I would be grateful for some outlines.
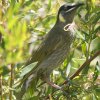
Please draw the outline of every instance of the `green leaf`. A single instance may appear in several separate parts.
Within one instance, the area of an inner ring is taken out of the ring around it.
[[[86,56],[87,48],[86,43],[83,43],[82,46],[82,51],[85,56]]]
[[[100,37],[96,37],[96,38],[92,40],[90,47],[90,50],[93,51],[100,50]]]
[[[95,7],[95,3],[96,1],[95,0],[91,0],[93,9]]]
[[[0,33],[5,34],[6,34],[5,30],[3,26],[0,26]]]
[[[21,77],[22,77],[32,70],[35,66],[36,66],[37,62],[33,62],[35,63],[32,63],[28,65],[23,68],[21,73],[20,76]]]
[[[85,40],[83,35],[82,35],[80,31],[76,30],[76,33],[77,37],[82,38],[80,39]]]
[[[39,98],[39,96],[35,96],[28,99],[29,100],[38,100]]]
[[[95,33],[99,32],[100,30],[100,26],[97,26],[97,27],[94,32]]]
[[[97,62],[94,73],[93,77],[94,76],[93,80],[94,82],[97,78],[100,72],[100,70],[98,62]]]
[[[86,31],[82,30],[81,31],[84,35],[88,37],[89,35]]]
[[[71,68],[71,64],[69,63],[67,67],[66,74],[68,78]]]
[[[48,10],[50,10],[51,6],[51,0],[49,0],[48,6]]]
[[[24,4],[23,6],[30,6],[32,4],[33,0],[27,0]]]
[[[12,19],[10,20],[9,21],[8,25],[8,29],[12,29],[15,24],[16,26],[17,20],[18,22],[18,17],[14,17],[12,21]]]
[[[95,13],[94,17],[95,15],[95,17],[92,23],[95,24],[99,21],[100,21],[100,11],[96,13]]]

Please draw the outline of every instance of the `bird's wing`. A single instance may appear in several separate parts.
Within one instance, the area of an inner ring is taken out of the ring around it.
[[[40,45],[39,48],[34,52],[33,50],[31,58],[26,62],[25,66],[26,66],[32,63],[37,62],[38,62],[36,66],[28,73],[24,76],[23,81],[24,83],[24,79],[25,81],[30,74],[31,76],[31,72],[32,74],[33,72],[44,59],[46,59],[59,48],[60,48],[62,44],[62,39],[63,41],[62,37],[63,36],[59,34],[54,31],[51,30],[46,36],[44,40]]]
[[[26,64],[26,65],[30,64],[34,62],[39,62],[39,63],[45,59],[49,57],[48,56],[54,52],[54,51],[60,47],[62,43],[61,44],[62,40],[61,42],[62,38],[61,35],[54,32],[56,31],[52,30],[46,35],[46,36],[44,41],[43,41],[39,47],[35,52],[33,50],[32,54],[31,58],[30,58]]]

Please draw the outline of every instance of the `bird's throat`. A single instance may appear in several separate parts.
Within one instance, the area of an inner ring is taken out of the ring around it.
[[[67,22],[66,21],[62,15],[63,14],[59,14],[59,21],[63,23]]]

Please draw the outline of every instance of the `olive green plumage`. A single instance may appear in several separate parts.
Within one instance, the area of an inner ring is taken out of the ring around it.
[[[32,55],[30,59],[26,62],[25,66],[26,66],[34,62],[38,62],[38,63],[34,69],[33,67],[33,70],[23,77],[26,79],[24,80],[22,88],[19,96],[17,96],[21,99],[24,94],[30,86],[32,87],[33,85],[33,87],[35,86],[38,79],[40,79],[44,80],[45,78],[49,78],[50,74],[53,70],[54,69],[62,64],[63,62],[67,57],[70,50],[70,45],[72,44],[74,37],[73,33],[64,30],[65,25],[70,24],[74,21],[73,20],[76,10],[81,4],[77,3],[79,4],[68,5],[66,4],[60,7],[59,12],[58,10],[57,20],[54,26],[45,37],[45,38],[38,48],[35,52],[32,52]],[[32,80],[34,84],[30,84],[32,83]]]

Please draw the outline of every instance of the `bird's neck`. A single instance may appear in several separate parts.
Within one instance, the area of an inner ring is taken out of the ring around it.
[[[72,21],[66,22],[65,23],[63,22],[57,21],[55,25],[55,26],[63,29],[66,25],[68,25],[72,23]]]

